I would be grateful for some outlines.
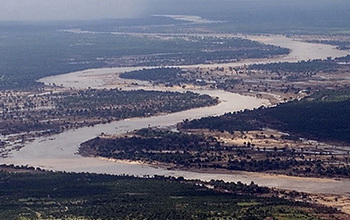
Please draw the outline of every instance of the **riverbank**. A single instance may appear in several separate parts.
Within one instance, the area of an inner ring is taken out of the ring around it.
[[[195,65],[191,65],[173,66],[185,69],[188,68],[215,68],[236,67],[245,66],[253,64],[259,64],[283,62],[296,62],[315,59],[326,59],[330,57],[334,58],[348,55],[347,51],[337,49],[336,46],[314,43],[302,42],[302,41],[286,37],[282,35],[268,35],[264,36],[248,35],[229,35],[232,37],[241,37],[260,42],[288,48],[291,49],[291,53],[285,56],[280,56],[268,59],[251,59],[228,63],[201,64]],[[74,88],[78,89],[89,88],[114,88],[116,87],[126,89],[152,88],[152,83],[145,81],[120,79],[119,76],[120,73],[145,69],[156,68],[153,66],[141,66],[139,67],[124,67],[108,68],[92,69],[42,78],[38,81],[48,85],[53,85],[62,86],[68,88]]]
[[[186,119],[192,119],[223,114],[229,112],[255,108],[270,104],[268,100],[259,99],[255,97],[244,96],[219,90],[201,90],[191,87],[190,91],[217,97],[221,101],[219,105],[164,115],[146,118],[133,118],[91,127],[86,127],[68,131],[48,137],[41,137],[28,144],[20,151],[12,152],[11,157],[0,160],[3,163],[21,165],[28,165],[45,169],[58,171],[104,173],[110,174],[151,175],[182,176],[189,179],[199,179],[207,181],[213,179],[236,182],[240,181],[248,184],[252,181],[262,186],[272,187],[306,192],[315,193],[339,194],[348,195],[350,180],[319,179],[279,176],[257,173],[205,173],[165,169],[160,167],[154,167],[144,164],[133,164],[121,162],[113,162],[100,160],[96,158],[85,158],[76,154],[80,144],[101,134],[120,134],[146,127],[170,127]],[[94,88],[121,88],[127,90],[139,89],[152,90],[172,90],[187,91],[185,89],[154,86],[148,82],[119,79],[118,74],[122,72],[141,69],[145,67],[132,67],[128,68],[108,68],[87,70],[45,78],[40,80],[47,84],[79,89]],[[298,42],[282,37],[285,40],[289,40],[290,45],[294,45],[290,57],[296,62],[305,58],[311,59],[316,58],[342,55],[347,52],[337,50],[332,46],[309,44],[309,49],[298,48]],[[287,60],[281,57],[270,60],[251,60],[225,64],[207,64],[181,67],[181,68],[212,67],[223,66],[228,67],[245,65],[262,62],[282,62]],[[269,36],[272,43],[275,36]],[[301,53],[294,57],[295,53]]]

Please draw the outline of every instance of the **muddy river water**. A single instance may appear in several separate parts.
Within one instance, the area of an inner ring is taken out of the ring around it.
[[[110,134],[122,133],[150,126],[155,127],[171,127],[185,119],[192,119],[245,109],[250,109],[269,104],[268,100],[234,94],[219,90],[200,90],[192,87],[191,91],[209,95],[219,98],[220,104],[216,106],[193,109],[181,112],[145,118],[135,118],[104,124],[67,131],[60,134],[38,138],[18,151],[12,152],[9,158],[1,158],[0,163],[27,165],[58,171],[90,172],[111,174],[148,175],[161,175],[182,176],[189,179],[199,179],[203,180],[220,179],[227,181],[240,181],[247,184],[253,181],[259,185],[314,193],[345,194],[350,194],[350,180],[343,179],[339,180],[314,178],[303,178],[247,172],[217,173],[208,173],[174,170],[170,170],[163,168],[134,162],[110,161],[97,158],[85,158],[76,154],[79,144],[103,133]],[[139,89],[170,90],[162,87],[155,87],[146,82],[123,80],[118,78],[117,73],[138,69],[143,67],[133,67],[129,68],[108,68],[87,70],[45,78],[40,80],[48,84],[53,83],[67,87],[82,88],[106,88],[117,87],[125,89]],[[347,51],[341,51],[332,46],[327,45],[307,43],[276,35],[277,36],[249,36],[248,38],[267,43],[289,48],[292,50],[290,55],[273,59],[249,60],[236,63],[226,64],[194,65],[185,67],[210,66],[236,66],[254,63],[279,62],[288,61],[293,62],[310,59],[323,59],[329,57],[338,57],[347,55]]]

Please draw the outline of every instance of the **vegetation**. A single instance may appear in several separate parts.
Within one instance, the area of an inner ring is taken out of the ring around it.
[[[18,25],[8,26],[0,24],[1,29],[0,60],[0,89],[24,89],[33,88],[42,85],[35,81],[46,76],[54,75],[86,69],[110,66],[136,66],[145,65],[150,66],[203,63],[208,62],[225,62],[232,60],[248,58],[267,57],[288,53],[289,49],[265,45],[255,42],[238,38],[194,37],[178,36],[158,36],[154,37],[123,34],[116,35],[106,32],[80,32],[76,30],[62,31],[57,30],[68,28],[72,25]]]
[[[253,183],[247,186],[241,183],[225,183],[221,181],[212,181],[205,183],[198,181],[185,181],[181,178],[167,178],[160,176],[152,178],[138,178],[126,176],[116,176],[89,174],[47,173],[35,174],[22,173],[22,174],[0,172],[0,219],[7,219],[145,219],[211,219],[215,218],[234,219],[263,219],[267,218],[288,219],[318,219],[318,215],[332,217],[339,215],[339,212],[334,209],[272,197],[261,197],[262,194],[269,193],[268,189],[259,187]],[[213,186],[214,190],[209,189],[203,185]]]
[[[220,145],[215,138],[205,138],[204,136],[194,135],[178,132],[173,132],[165,130],[141,129],[130,137],[123,137],[115,139],[97,137],[97,138],[88,141],[81,144],[79,151],[83,156],[100,156],[109,158],[150,161],[154,161],[184,165],[190,165],[195,158],[190,152],[203,152],[212,148],[219,150],[222,149]]]
[[[347,116],[350,109],[350,88],[345,88],[338,90],[327,90],[318,92],[308,98],[299,101],[295,101],[283,104],[270,108],[260,108],[256,110],[232,113],[228,113],[222,116],[216,117],[209,117],[191,121],[185,121],[182,127],[187,129],[196,128],[205,128],[231,132],[243,130],[254,130],[268,127],[291,133],[293,136],[297,136],[325,141],[334,141],[350,143],[350,118]]]
[[[208,95],[200,95],[195,93],[189,92],[182,93],[176,92],[144,91],[146,90],[123,91],[116,89],[112,89],[110,90],[94,90],[80,91],[77,93],[69,93],[61,98],[60,95],[56,96],[58,99],[56,105],[59,111],[65,112],[65,114],[72,115],[92,117],[112,117],[116,119],[131,117],[155,115],[156,113],[163,112],[171,113],[188,109],[218,104],[218,100],[212,98]]]
[[[79,123],[83,122],[81,126],[133,117],[142,117],[154,115],[158,113],[164,112],[168,113],[180,111],[192,108],[200,107],[217,104],[218,101],[207,95],[199,95],[191,92],[181,93],[137,90],[135,91],[122,91],[118,89],[104,90],[94,90],[90,89],[85,91],[56,93],[27,97],[26,95],[22,97],[18,96],[12,97],[8,96],[3,98],[4,101],[0,107],[1,111],[0,129],[3,135],[28,131],[52,130],[58,132],[71,126],[76,127]]]
[[[310,61],[302,61],[295,63],[286,62],[280,63],[258,64],[254,64],[249,66],[250,69],[266,70],[274,72],[278,72],[283,73],[287,72],[308,73],[313,73],[321,71],[324,72],[329,72],[337,70],[340,66],[338,63],[332,60],[312,60]]]
[[[223,0],[206,3],[205,7],[198,7],[199,1],[192,1],[187,3],[185,9],[176,2],[156,3],[156,7],[152,7],[150,14],[159,14],[160,10],[165,15],[173,14],[186,15],[198,15],[205,19],[213,21],[201,24],[188,21],[177,21],[178,25],[165,25],[168,24],[174,24],[176,20],[171,20],[166,17],[144,17],[137,19],[119,20],[105,21],[101,24],[88,27],[91,30],[96,30],[126,32],[130,30],[141,33],[145,32],[158,33],[191,33],[215,31],[220,31],[223,33],[251,33],[255,34],[260,33],[299,34],[337,34],[342,33],[347,34],[350,26],[350,17],[346,10],[350,7],[349,1],[334,1],[331,5],[327,2],[313,1],[304,1],[298,0],[285,2],[263,1],[227,1]],[[107,22],[112,24],[105,25]],[[337,16],[333,15],[335,11]]]
[[[211,77],[208,71],[203,73],[199,68],[195,70],[189,70],[177,68],[171,68],[161,67],[159,68],[149,69],[145,69],[123,73],[119,75],[121,78],[141,80],[147,81],[151,81],[156,84],[163,84],[166,86],[172,86],[176,85],[181,86],[187,86],[185,84],[191,84],[199,86],[210,86],[211,88],[226,89],[234,87],[237,84],[242,80],[232,79],[226,76],[221,78],[217,77]],[[224,72],[224,68],[217,67],[215,70],[216,71]]]
[[[88,90],[74,91],[52,93],[42,93],[30,96],[25,93],[7,92],[1,93],[0,116],[0,131],[2,135],[15,134],[8,137],[12,143],[16,138],[22,144],[28,139],[36,136],[47,135],[61,132],[68,129],[86,126],[94,126],[95,124],[106,123],[117,120],[134,117],[146,117],[162,113],[168,113],[206,106],[216,105],[218,100],[207,95],[201,95],[190,92],[181,93],[175,92],[143,91],[145,90],[123,91],[118,89],[104,90],[96,90],[92,89]],[[7,140],[2,139],[1,145],[7,145]]]
[[[148,56],[140,56],[133,60],[134,66],[139,65],[156,66],[163,65],[161,66],[170,65],[186,65],[208,63],[223,63],[232,62],[243,59],[258,58],[268,58],[273,56],[289,54],[289,49],[267,45],[254,45],[259,43],[250,41],[253,45],[250,45],[254,48],[247,47],[249,48],[220,49],[222,48],[214,49],[206,49],[209,51],[196,51],[196,48],[190,47],[194,45],[184,45],[180,48],[186,48],[186,47],[194,49],[191,51],[185,51],[172,54],[167,53]],[[120,59],[119,61],[125,62],[125,59]],[[238,46],[234,44],[230,47],[235,47]]]
[[[291,175],[306,176],[350,177],[349,155],[335,155],[321,149],[298,149],[285,147],[281,149],[276,147],[267,149],[256,146],[248,141],[242,146],[229,144],[219,141],[216,137],[199,134],[190,134],[182,132],[173,132],[166,130],[160,130],[147,128],[139,130],[121,137],[114,138],[106,137],[97,137],[81,144],[79,149],[79,153],[84,156],[102,156],[100,157],[128,160],[138,160],[146,162],[158,162],[178,166],[182,168],[204,168],[234,170],[257,172],[271,172]]]
[[[202,118],[190,121],[186,120],[177,127],[181,129],[191,129],[198,134],[175,133],[164,131],[141,130],[130,136],[114,139],[97,138],[84,143],[81,148],[81,152],[89,156],[100,156],[134,160],[153,161],[173,164],[185,167],[207,168],[280,173],[291,175],[311,176],[350,177],[349,154],[347,150],[337,149],[333,151],[327,148],[309,147],[289,147],[286,141],[283,147],[269,146],[268,149],[251,143],[249,139],[242,145],[227,144],[219,140],[219,136],[214,133],[209,133],[211,136],[201,134],[204,130],[226,132],[232,135],[240,135],[243,139],[246,131],[261,130],[254,137],[270,142],[264,133],[264,128],[270,128],[289,133],[280,137],[268,137],[273,141],[279,139],[296,143],[301,141],[299,137],[350,144],[350,123],[348,115],[350,108],[350,88],[344,88],[337,90],[326,90],[320,91],[300,101],[295,101],[283,104],[270,108],[261,108],[253,110],[248,110],[232,113],[228,113],[222,116]],[[201,129],[197,131],[192,129]]]
[[[182,71],[180,68],[157,68],[155,69],[146,69],[128,72],[120,74],[121,79],[122,78],[129,79],[134,79],[148,81],[161,81],[170,82],[174,83],[177,78],[181,75]]]
[[[338,49],[343,50],[349,50],[350,48],[350,42],[348,41],[332,40],[311,40],[308,42],[316,43],[327,44],[337,46]]]
[[[348,62],[346,63],[350,62],[350,55],[346,55],[348,56],[337,58],[336,60],[340,62]]]

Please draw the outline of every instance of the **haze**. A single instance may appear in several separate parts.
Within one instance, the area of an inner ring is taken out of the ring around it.
[[[87,20],[113,18],[132,18],[152,14],[185,14],[198,15],[212,17],[229,17],[236,16],[233,20],[251,19],[249,18],[259,16],[263,18],[272,14],[277,15],[274,17],[283,17],[288,15],[290,17],[299,17],[299,12],[303,15],[314,14],[316,10],[319,13],[339,19],[347,20],[350,2],[345,0],[310,0],[308,1],[300,0],[200,0],[1,0],[0,13],[0,21],[38,21],[55,20]]]
[[[140,16],[144,7],[142,0],[1,0],[0,13],[0,20],[6,21],[51,20],[86,20],[108,18],[127,18]]]

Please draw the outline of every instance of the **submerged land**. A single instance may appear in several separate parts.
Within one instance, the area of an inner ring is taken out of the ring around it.
[[[125,217],[139,219],[204,219],[221,218],[244,219],[347,219],[350,212],[350,196],[347,190],[350,185],[349,138],[350,60],[348,53],[350,39],[347,33],[336,34],[275,32],[250,34],[227,31],[232,23],[214,22],[196,17],[168,17],[164,20],[156,16],[147,19],[157,25],[141,25],[139,20],[128,28],[122,20],[116,29],[109,21],[103,25],[59,25],[54,27],[38,26],[34,29],[5,28],[0,31],[3,42],[0,46],[8,55],[1,59],[0,100],[0,125],[1,137],[0,150],[2,202],[0,216],[24,219],[121,219]]]

